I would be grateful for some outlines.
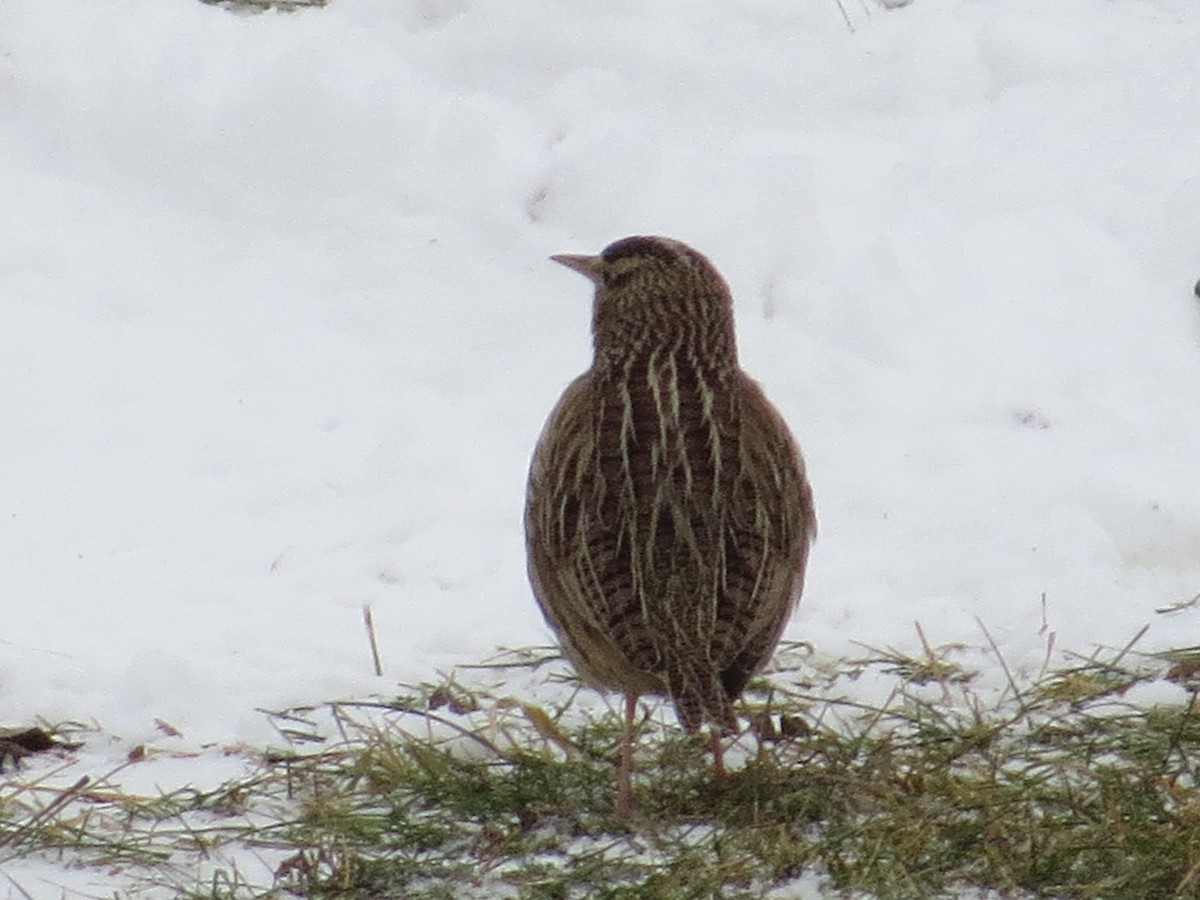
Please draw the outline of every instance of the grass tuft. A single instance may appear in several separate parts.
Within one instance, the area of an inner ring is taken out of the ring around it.
[[[926,648],[920,657],[870,649],[865,657],[820,668],[796,646],[780,656],[787,666],[752,685],[743,707],[747,728],[726,751],[727,776],[715,780],[708,739],[684,734],[659,707],[644,708],[637,751],[637,817],[626,821],[613,814],[613,778],[622,728],[621,715],[533,650],[513,653],[435,683],[416,685],[385,701],[335,703],[271,713],[285,749],[256,757],[247,775],[209,792],[187,788],[153,797],[134,797],[120,790],[118,772],[51,789],[52,773],[0,783],[0,858],[39,852],[90,863],[122,866],[187,897],[570,898],[764,897],[803,878],[832,894],[924,899],[972,889],[1008,897],[1133,898],[1200,896],[1200,710],[1197,648],[1135,659],[1131,645],[1022,682],[1002,664],[1000,687],[983,687],[981,676],[952,661],[964,648]],[[520,700],[509,694],[511,680],[537,682]],[[860,699],[868,682],[887,699],[875,704]],[[1143,690],[1170,702],[1135,704]]]

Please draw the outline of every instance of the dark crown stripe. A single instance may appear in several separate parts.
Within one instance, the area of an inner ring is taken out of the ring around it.
[[[668,262],[674,262],[677,258],[677,253],[658,238],[644,236],[632,236],[613,243],[604,250],[601,255],[604,262],[610,265],[621,259],[633,257],[656,257]]]

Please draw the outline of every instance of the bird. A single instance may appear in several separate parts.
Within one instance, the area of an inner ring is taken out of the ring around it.
[[[634,235],[609,244],[599,255],[559,254],[549,258],[587,277],[594,284],[592,366],[570,383],[546,420],[530,462],[524,519],[528,573],[534,597],[566,657],[586,684],[625,695],[625,727],[617,776],[617,811],[627,814],[637,807],[632,794],[634,720],[641,695],[665,696],[687,733],[711,724],[718,771],[720,738],[739,730],[734,705],[752,677],[768,663],[802,591],[809,550],[818,525],[802,453],[783,418],[738,362],[731,291],[711,261],[688,245],[667,237]]]

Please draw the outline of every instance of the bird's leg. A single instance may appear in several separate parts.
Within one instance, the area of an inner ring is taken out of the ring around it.
[[[633,752],[634,742],[634,724],[638,695],[628,692],[625,696],[625,727],[620,750],[620,758],[617,776],[617,795],[616,810],[618,815],[627,818],[636,811],[636,802],[633,796],[632,785]]]
[[[713,754],[713,772],[714,780],[718,782],[723,781],[726,776],[726,770],[724,764],[723,757],[722,734],[719,728],[715,727],[710,731],[711,739],[711,746]]]

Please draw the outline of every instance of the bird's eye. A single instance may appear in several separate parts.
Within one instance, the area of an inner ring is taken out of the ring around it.
[[[605,267],[601,276],[604,288],[611,290],[618,288],[627,283],[635,275],[635,268],[630,266],[622,266],[618,265]]]

